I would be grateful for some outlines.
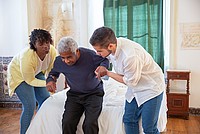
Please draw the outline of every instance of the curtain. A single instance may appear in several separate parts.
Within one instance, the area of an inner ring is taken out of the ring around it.
[[[151,54],[154,59],[163,70],[164,70],[164,55],[163,34],[163,0],[104,0],[104,5],[103,9],[104,13],[104,25],[109,27],[113,29],[117,37],[124,37],[132,40],[139,43],[140,44]]]

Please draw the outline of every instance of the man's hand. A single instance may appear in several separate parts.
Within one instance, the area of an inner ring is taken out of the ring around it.
[[[102,79],[100,78],[104,76],[107,75],[108,70],[104,67],[104,66],[100,66],[96,68],[98,69],[95,70],[96,77],[99,79]]]
[[[50,92],[55,93],[56,87],[56,82],[52,81],[51,81],[47,83],[46,86],[47,90]]]

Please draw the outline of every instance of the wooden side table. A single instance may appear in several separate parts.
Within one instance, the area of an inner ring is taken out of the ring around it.
[[[166,91],[167,95],[167,99],[168,113],[167,111],[168,116],[178,116],[182,117],[186,119],[189,119],[189,101],[190,89],[189,85],[190,77],[190,71],[188,70],[167,70],[167,86]],[[187,84],[186,85],[185,92],[172,92],[170,89],[170,80],[186,80]]]

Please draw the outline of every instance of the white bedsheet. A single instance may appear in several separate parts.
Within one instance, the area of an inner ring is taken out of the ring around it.
[[[126,90],[126,86],[113,80],[113,79],[109,78],[109,80],[105,81],[104,82],[104,88],[105,92],[102,111],[98,120],[99,126],[99,134],[125,134],[124,128],[122,120],[123,115],[124,111],[125,94]],[[66,93],[68,89],[66,89],[54,94],[45,101],[33,119],[27,131],[27,134],[62,134],[62,130],[61,125],[62,115],[64,111],[64,105],[66,98]],[[165,130],[167,122],[167,117],[166,113],[167,111],[166,98],[166,93],[163,98],[163,100],[159,117],[158,126],[159,131],[162,132]],[[78,125],[76,134],[83,134],[82,128],[83,118],[84,120],[84,115],[83,115]],[[140,128],[141,126],[141,121],[140,123]]]

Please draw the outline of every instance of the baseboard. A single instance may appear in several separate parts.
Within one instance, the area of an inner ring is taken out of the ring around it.
[[[16,109],[20,108],[21,110],[22,106],[21,102],[0,102],[0,108],[12,108]]]
[[[189,113],[193,115],[197,115],[200,116],[200,108],[194,108],[190,107],[189,109]]]

